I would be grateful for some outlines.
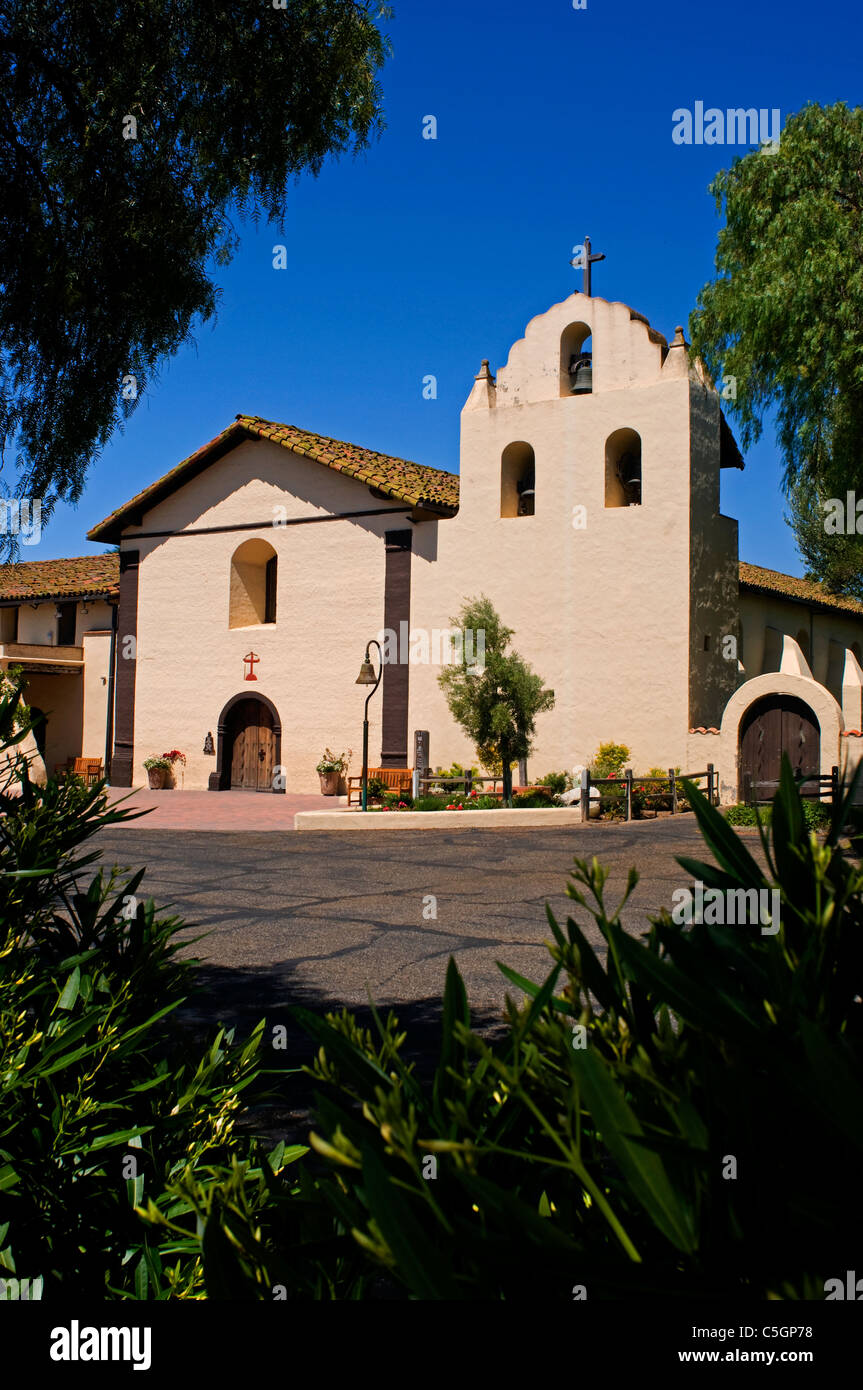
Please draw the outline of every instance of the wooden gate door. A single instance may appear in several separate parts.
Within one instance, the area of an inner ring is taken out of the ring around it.
[[[757,701],[745,714],[740,731],[740,782],[739,793],[741,800],[769,801],[778,787],[783,752],[787,754],[794,772],[814,776],[820,774],[820,729],[815,715],[805,703],[793,697],[776,695]],[[817,795],[818,784],[812,784],[803,791]]]
[[[272,713],[263,703],[253,697],[238,703],[230,712],[230,725],[232,740],[230,787],[234,789],[272,791],[275,760],[275,739]]]

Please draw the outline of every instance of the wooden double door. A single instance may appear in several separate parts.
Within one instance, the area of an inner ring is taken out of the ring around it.
[[[226,731],[230,752],[230,788],[273,792],[273,780],[276,757],[276,744],[273,715],[269,708],[256,698],[248,698],[238,702],[230,711]]]
[[[802,701],[789,696],[774,695],[755,702],[745,714],[740,729],[740,799],[744,800],[769,801],[775,793],[779,780],[783,753],[787,754],[793,771],[802,775],[818,776],[820,772],[820,729],[813,711]],[[819,784],[813,783],[803,789],[804,793],[817,794]]]

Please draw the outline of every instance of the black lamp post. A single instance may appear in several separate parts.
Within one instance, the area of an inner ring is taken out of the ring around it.
[[[363,750],[362,795],[361,808],[364,813],[367,809],[368,777],[368,732],[369,728],[368,713],[369,702],[378,687],[382,676],[383,662],[381,646],[375,639],[367,643],[364,660],[356,683],[362,685],[371,686],[365,702],[363,730]],[[370,658],[370,650],[372,646],[377,647],[380,665],[376,676]]]

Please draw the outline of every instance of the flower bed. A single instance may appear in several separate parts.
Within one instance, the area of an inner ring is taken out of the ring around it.
[[[499,798],[485,795],[475,790],[466,796],[459,798],[444,796],[425,795],[414,799],[394,794],[384,798],[384,804],[368,809],[373,812],[394,811],[415,811],[419,812],[527,809],[567,809],[556,802],[549,792],[543,791],[514,795],[512,808],[503,805]]]

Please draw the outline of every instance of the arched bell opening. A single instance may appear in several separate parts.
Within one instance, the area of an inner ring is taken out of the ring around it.
[[[535,457],[533,447],[522,441],[510,443],[503,451],[501,462],[501,517],[532,516],[535,512]]]
[[[560,397],[591,393],[593,388],[592,351],[592,339],[590,326],[583,322],[577,322],[566,326],[561,337],[560,364]]]
[[[642,505],[642,447],[640,435],[632,429],[622,428],[612,433],[606,441],[605,476],[605,506],[609,508]]]

